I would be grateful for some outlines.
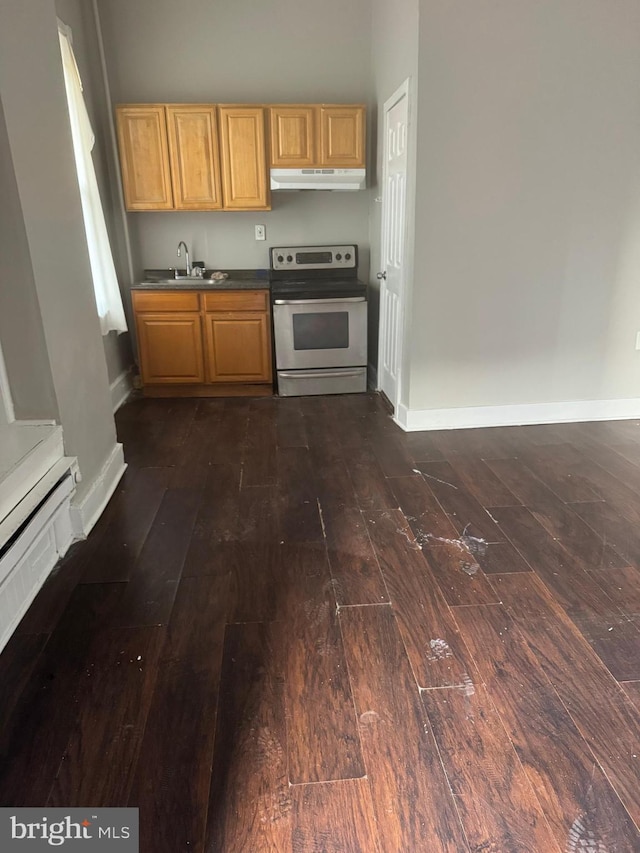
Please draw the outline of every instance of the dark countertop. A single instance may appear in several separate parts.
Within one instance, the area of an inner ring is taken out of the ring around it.
[[[147,269],[145,273],[145,280],[132,285],[132,289],[139,290],[196,290],[200,291],[215,290],[253,290],[270,289],[269,270],[221,270],[229,273],[229,278],[222,280],[210,280],[206,276],[215,270],[205,270],[205,277],[187,280],[172,280],[173,270]]]

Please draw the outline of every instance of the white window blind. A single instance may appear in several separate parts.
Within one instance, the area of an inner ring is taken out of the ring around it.
[[[59,37],[75,159],[87,242],[98,314],[103,336],[113,330],[119,333],[128,330],[112,255],[91,152],[95,141],[82,92],[82,84],[72,48],[68,28],[59,26]]]

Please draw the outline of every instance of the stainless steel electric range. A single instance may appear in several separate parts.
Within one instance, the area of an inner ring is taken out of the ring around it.
[[[270,274],[275,356],[278,394],[282,396],[293,396],[364,392],[367,384],[367,306],[366,285],[357,279],[358,246],[352,245],[276,247],[270,249]]]

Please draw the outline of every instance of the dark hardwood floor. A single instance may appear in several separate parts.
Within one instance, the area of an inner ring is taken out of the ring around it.
[[[553,425],[403,434],[375,394],[291,399],[134,400],[117,412],[117,423],[129,468],[88,541],[75,545],[53,572],[0,658],[0,804],[15,806],[139,806],[142,853],[439,853],[639,853],[640,841],[640,422]]]

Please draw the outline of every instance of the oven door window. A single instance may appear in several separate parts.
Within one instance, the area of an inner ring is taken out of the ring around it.
[[[312,350],[345,349],[349,347],[349,311],[336,311],[334,312],[317,312],[297,313],[293,315],[293,346],[295,351]]]

